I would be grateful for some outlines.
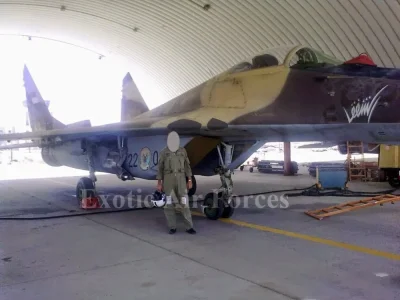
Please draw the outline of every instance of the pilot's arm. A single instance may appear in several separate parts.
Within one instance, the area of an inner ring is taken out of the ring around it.
[[[189,159],[185,148],[183,148],[183,150],[185,158],[184,167],[185,175],[189,180],[190,181],[191,181],[192,173],[192,172]]]
[[[161,151],[160,153],[160,157],[158,163],[158,171],[156,177],[156,178],[158,181],[157,189],[161,191],[162,187],[162,182],[164,178],[164,151]]]

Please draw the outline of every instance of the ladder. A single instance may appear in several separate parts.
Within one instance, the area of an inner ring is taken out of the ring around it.
[[[391,202],[393,205],[395,201],[400,201],[400,196],[388,194],[377,196],[368,198],[361,200],[348,202],[333,206],[328,207],[321,209],[306,211],[305,214],[321,221],[323,218],[351,211],[363,208],[377,205],[381,205],[381,207],[384,203]]]
[[[348,177],[348,181],[361,180],[365,181],[367,176],[366,172],[366,169],[364,157],[364,147],[363,142],[349,142],[348,140],[347,145],[347,157]],[[356,152],[360,153],[361,157],[361,159],[357,161],[354,159],[352,159],[352,152]]]

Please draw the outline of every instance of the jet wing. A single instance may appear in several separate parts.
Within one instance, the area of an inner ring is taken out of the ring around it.
[[[227,140],[264,140],[268,142],[302,142],[324,140],[322,141],[356,140],[373,143],[382,143],[398,144],[400,140],[400,123],[384,124],[374,123],[362,124],[364,123],[322,124],[277,124],[255,125],[244,125],[210,124],[203,126],[195,121],[187,120],[179,120],[165,127],[137,127],[139,124],[127,123],[120,123],[98,126],[87,128],[67,128],[43,131],[7,134],[0,135],[0,141],[25,140],[30,140],[52,138],[60,139],[60,141],[82,139],[104,140],[113,139],[118,136],[151,136],[168,134],[171,130],[175,130],[180,135],[217,137],[221,137]]]
[[[59,138],[62,140],[69,140],[85,138],[91,138],[112,136],[133,135],[153,135],[159,133],[164,133],[169,130],[166,128],[136,128],[131,126],[127,126],[119,124],[115,125],[113,124],[109,126],[100,126],[85,128],[66,128],[60,129],[29,132],[5,134],[0,134],[0,141],[29,140],[39,140],[49,138]]]
[[[37,147],[39,146],[35,143],[23,143],[19,144],[15,144],[3,145],[0,146],[0,150],[8,150],[12,149],[27,148],[32,148]]]
[[[384,144],[391,144],[393,145],[400,144],[400,123],[343,123],[341,124],[286,124],[254,125],[232,125],[228,126],[229,131],[235,135],[241,135],[245,134],[249,137],[266,140],[268,142],[293,142],[324,141],[361,141],[369,143]]]

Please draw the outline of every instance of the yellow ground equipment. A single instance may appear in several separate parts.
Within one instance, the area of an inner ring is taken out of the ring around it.
[[[395,188],[400,188],[400,146],[396,145],[380,145],[379,162],[379,169],[384,171],[388,181],[391,186]]]

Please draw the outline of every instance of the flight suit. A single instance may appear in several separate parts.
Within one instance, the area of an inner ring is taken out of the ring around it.
[[[189,229],[193,227],[192,218],[189,206],[189,200],[186,179],[186,177],[191,178],[192,174],[189,161],[186,150],[182,147],[181,147],[175,152],[170,151],[167,146],[160,153],[160,157],[158,165],[158,170],[157,179],[162,180],[163,190],[167,198],[167,202],[164,207],[164,211],[167,221],[169,229],[176,229],[176,211],[177,203],[182,208],[182,212],[186,229]],[[182,204],[182,199],[184,196],[186,200],[186,204]],[[173,203],[168,203],[170,199]]]

